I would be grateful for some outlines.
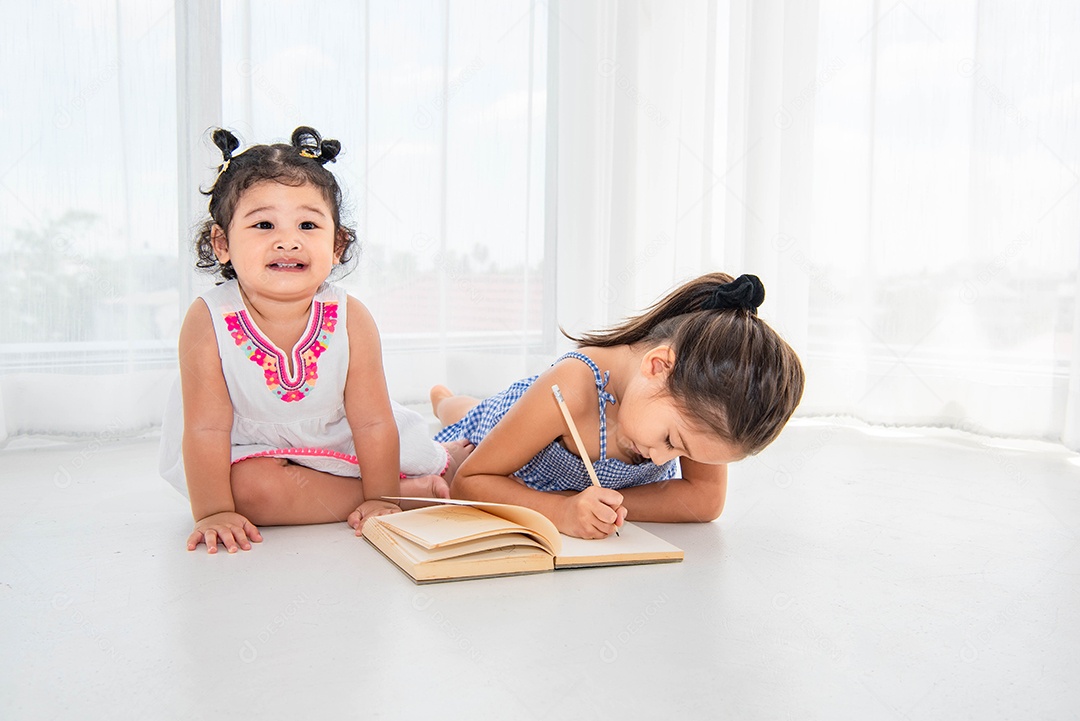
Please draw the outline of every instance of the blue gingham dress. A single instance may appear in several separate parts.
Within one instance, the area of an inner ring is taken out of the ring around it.
[[[677,458],[660,466],[648,461],[638,464],[628,464],[618,459],[606,457],[606,404],[616,404],[614,396],[605,390],[609,379],[609,372],[602,373],[593,360],[579,352],[570,352],[558,359],[575,358],[587,364],[594,373],[598,395],[600,427],[600,458],[592,465],[603,487],[619,489],[675,478],[680,472]],[[514,474],[530,487],[542,491],[584,490],[592,484],[581,458],[564,447],[559,441],[555,440]],[[478,445],[539,376],[534,376],[514,383],[508,389],[484,400],[460,421],[443,429],[435,437],[436,441],[445,442],[464,438]]]

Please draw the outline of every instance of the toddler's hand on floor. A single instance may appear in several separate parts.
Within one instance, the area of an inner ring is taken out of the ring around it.
[[[588,539],[603,538],[608,536],[621,526],[626,517],[627,509],[622,506],[623,495],[613,489],[591,486],[583,491],[572,496],[564,496],[563,511],[560,518],[555,521],[559,531],[568,535]]]
[[[219,540],[229,553],[234,553],[239,549],[248,550],[252,547],[250,541],[261,542],[262,536],[256,526],[243,516],[234,512],[221,512],[199,520],[187,541],[187,550],[194,551],[201,542],[206,545],[208,554],[216,554]]]
[[[374,516],[383,515],[400,512],[401,508],[393,503],[380,500],[375,499],[365,501],[358,506],[348,517],[348,524],[356,530],[356,536],[362,535],[363,524],[369,518]]]

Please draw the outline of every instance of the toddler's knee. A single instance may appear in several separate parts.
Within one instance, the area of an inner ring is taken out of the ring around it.
[[[253,458],[234,464],[231,469],[231,485],[234,502],[237,512],[247,517],[254,523],[259,523],[258,518],[272,508],[276,496],[272,479],[288,462],[282,459],[266,458]]]

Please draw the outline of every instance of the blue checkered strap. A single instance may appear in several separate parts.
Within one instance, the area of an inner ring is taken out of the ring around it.
[[[600,455],[599,461],[607,460],[606,447],[606,404],[616,404],[616,398],[605,390],[610,378],[610,371],[601,372],[599,368],[591,358],[577,351],[571,351],[560,357],[556,363],[566,358],[575,358],[587,364],[593,371],[598,394],[599,413]]]

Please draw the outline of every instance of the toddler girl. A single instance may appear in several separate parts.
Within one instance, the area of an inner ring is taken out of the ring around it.
[[[358,534],[365,518],[401,510],[383,496],[418,495],[448,496],[448,481],[471,447],[465,441],[442,445],[432,442],[420,415],[390,402],[385,380],[378,329],[366,306],[326,281],[336,266],[347,261],[356,240],[355,232],[341,223],[341,188],[324,164],[335,159],[341,144],[321,138],[311,127],[296,128],[290,144],[256,145],[234,156],[240,142],[228,130],[216,129],[212,136],[224,159],[210,195],[209,214],[197,237],[198,267],[218,273],[224,281],[194,301],[179,333],[181,398],[163,427],[162,474],[189,497],[195,524],[186,546],[193,551],[201,542],[214,554],[220,541],[230,553],[262,539],[256,524],[308,524],[347,520]]]

